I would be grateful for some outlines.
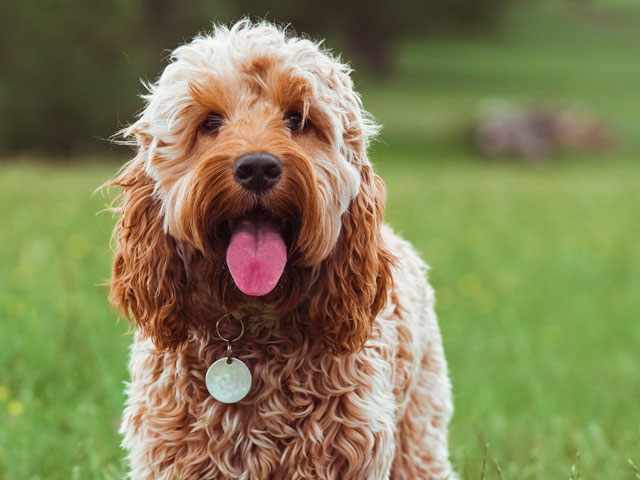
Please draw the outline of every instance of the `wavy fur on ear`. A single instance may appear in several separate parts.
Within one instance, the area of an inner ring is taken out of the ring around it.
[[[391,269],[394,264],[394,256],[384,247],[381,235],[381,229],[386,193],[384,182],[375,174],[367,163],[362,166],[362,181],[359,193],[343,216],[341,233],[334,251],[322,266],[309,307],[309,318],[313,323],[310,327],[315,334],[320,336],[327,349],[336,353],[350,353],[360,350],[371,334],[373,324],[377,315],[386,304],[388,291],[392,285]]]
[[[159,201],[154,196],[154,183],[137,163],[133,163],[108,186],[120,186],[122,190],[119,196],[120,205],[116,210],[122,214],[114,230],[117,241],[112,273],[110,301],[131,322],[135,322],[145,336],[149,337],[159,349],[175,350],[187,339],[188,327],[186,311],[188,298],[186,291],[188,281],[184,266],[177,253],[175,240],[164,232]]]

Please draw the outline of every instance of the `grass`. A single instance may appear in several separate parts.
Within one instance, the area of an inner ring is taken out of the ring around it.
[[[628,155],[635,155],[640,149],[640,124],[637,120],[637,106],[640,102],[640,62],[636,61],[640,43],[640,8],[616,21],[594,22],[576,14],[572,15],[554,5],[562,2],[551,2],[543,7],[518,8],[510,17],[504,29],[492,35],[439,39],[429,42],[410,42],[400,46],[399,72],[387,83],[362,82],[365,104],[385,126],[385,139],[393,148],[383,149],[385,154],[417,157],[424,161],[438,161],[455,151],[468,158],[469,153],[461,150],[461,133],[470,126],[480,103],[496,97],[516,101],[542,101],[594,111],[612,126],[617,135],[620,149]]]
[[[545,8],[514,15],[502,37],[407,44],[400,55],[401,75],[385,84],[362,81],[366,104],[387,125],[381,142],[374,145],[373,157],[390,190],[386,219],[415,245],[432,266],[431,279],[437,291],[439,315],[455,393],[456,414],[451,425],[451,452],[462,479],[635,479],[639,475],[640,447],[638,346],[640,342],[640,256],[639,125],[635,113],[640,70],[638,44],[627,43],[628,30],[551,15]],[[3,227],[0,243],[0,456],[0,479],[120,479],[124,470],[117,427],[122,405],[129,337],[108,306],[103,282],[109,277],[111,216],[97,213],[109,200],[91,192],[117,169],[116,163],[77,162],[61,166],[16,160],[0,166],[0,215]],[[534,97],[583,102],[606,117],[621,138],[617,150],[601,158],[566,156],[554,162],[527,167],[501,162],[482,162],[460,139],[479,101],[495,94],[511,98]]]
[[[640,437],[636,413],[640,384],[637,369],[637,347],[640,336],[639,318],[640,250],[636,217],[640,202],[637,184],[640,168],[629,163],[611,164],[599,163],[523,172],[520,168],[499,165],[415,167],[407,166],[382,167],[390,192],[388,218],[397,229],[413,241],[433,268],[431,278],[439,297],[438,310],[455,391],[457,412],[451,431],[453,452],[458,464],[480,465],[485,442],[489,443],[505,478],[538,479],[565,477],[578,451],[581,455],[581,469],[593,479],[606,472],[609,478],[632,478],[626,460],[637,455]],[[477,478],[472,466],[467,478]]]
[[[105,198],[91,196],[91,191],[111,172],[103,167],[78,165],[55,168],[47,165],[17,165],[2,167],[0,207],[3,229],[0,253],[0,398],[0,479],[103,478],[104,469],[121,462],[116,427],[123,400],[122,383],[126,377],[127,337],[123,336],[125,325],[117,325],[106,301],[106,288],[98,285],[108,278],[110,253],[108,243],[111,220],[109,215],[96,216],[96,212],[105,206]]]

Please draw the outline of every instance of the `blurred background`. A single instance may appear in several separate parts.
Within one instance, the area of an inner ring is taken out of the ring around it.
[[[415,245],[429,264],[454,388],[456,411],[451,427],[451,453],[462,479],[640,479],[640,379],[640,115],[640,4],[635,0],[461,0],[309,2],[134,0],[92,1],[5,2],[0,13],[0,452],[0,479],[121,479],[125,468],[117,434],[130,336],[108,305],[106,282],[110,275],[112,215],[102,212],[116,192],[93,193],[132,153],[105,140],[132,120],[141,107],[142,80],[153,81],[166,63],[170,51],[216,21],[228,23],[245,16],[273,20],[320,39],[354,65],[354,79],[366,106],[384,127],[370,155],[389,188],[386,221]]]

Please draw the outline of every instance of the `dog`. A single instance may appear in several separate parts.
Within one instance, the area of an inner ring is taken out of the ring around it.
[[[121,427],[132,479],[323,479],[346,480],[454,479],[448,453],[447,427],[452,413],[451,388],[434,306],[434,292],[425,279],[427,268],[411,246],[382,222],[386,190],[367,157],[367,146],[378,129],[354,90],[350,68],[317,43],[269,23],[244,20],[230,27],[220,26],[176,49],[158,80],[148,87],[143,112],[121,133],[135,146],[136,155],[108,185],[120,186],[110,298],[114,306],[135,325],[126,404]]]

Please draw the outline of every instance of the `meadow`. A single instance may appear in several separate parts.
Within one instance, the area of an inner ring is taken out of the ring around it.
[[[431,266],[430,279],[436,289],[438,311],[454,389],[456,412],[450,428],[452,458],[463,480],[639,479],[629,460],[640,466],[640,352],[640,221],[640,124],[636,114],[640,98],[640,33],[632,28],[640,18],[618,18],[614,24],[557,15],[553,10],[535,9],[516,14],[501,35],[429,42],[409,42],[400,50],[398,75],[384,83],[361,80],[365,103],[385,126],[381,139],[373,145],[371,156],[389,189],[386,221],[412,242]],[[99,213],[109,202],[110,194],[92,193],[124,160],[76,159],[56,165],[42,159],[14,158],[0,164],[0,453],[0,480],[120,479],[125,468],[117,430],[122,405],[129,337],[126,322],[117,320],[106,299],[111,255],[109,241],[113,220],[109,213]],[[464,139],[478,103],[495,95],[513,99],[539,98],[586,105],[604,117],[618,135],[617,149],[602,155],[565,155],[533,165],[483,160]]]

